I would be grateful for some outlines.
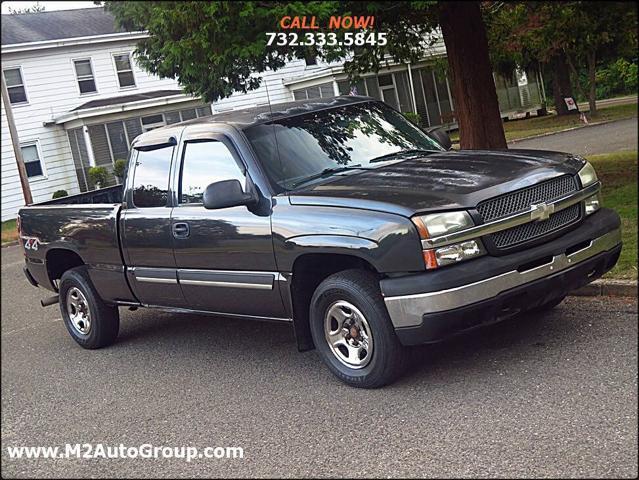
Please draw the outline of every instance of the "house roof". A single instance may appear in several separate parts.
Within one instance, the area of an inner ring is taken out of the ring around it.
[[[124,32],[115,26],[114,17],[102,7],[98,8],[90,8],[19,14],[1,14],[1,45],[7,45],[56,40],[81,37],[112,34]]]
[[[123,104],[156,98],[180,95],[184,93],[182,90],[156,90],[158,91],[153,91],[121,96],[98,99],[87,102],[69,111],[78,111],[92,108]]]

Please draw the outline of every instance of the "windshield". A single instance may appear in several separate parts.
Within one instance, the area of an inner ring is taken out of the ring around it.
[[[308,181],[353,169],[376,168],[384,162],[393,161],[410,154],[420,154],[443,151],[442,147],[432,138],[410,122],[402,115],[381,102],[366,102],[317,111],[277,120],[248,128],[245,132],[271,181],[283,190],[290,190]]]

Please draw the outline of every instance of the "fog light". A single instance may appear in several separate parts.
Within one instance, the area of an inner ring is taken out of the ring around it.
[[[485,254],[485,250],[479,240],[472,240],[439,248],[434,251],[434,256],[436,260],[437,266],[442,266],[451,264],[466,260]]]
[[[599,193],[598,193],[586,199],[584,203],[585,205],[585,211],[586,215],[590,215],[600,209],[601,205],[601,197]]]

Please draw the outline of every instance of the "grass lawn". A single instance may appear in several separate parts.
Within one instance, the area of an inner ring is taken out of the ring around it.
[[[541,117],[533,117],[526,119],[508,121],[504,122],[504,127],[506,138],[509,141],[516,139],[520,139],[570,128],[585,125],[580,120],[578,115],[559,116],[552,114]],[[597,115],[591,118],[588,114],[588,121],[591,123],[629,118],[637,116],[637,103],[606,106],[599,108]],[[459,131],[451,132],[451,139],[455,142],[459,142]]]
[[[633,151],[589,156],[588,158],[594,166],[603,185],[603,194],[604,206],[616,210],[622,218],[622,229],[623,249],[617,266],[605,276],[609,278],[637,279],[637,243],[638,191],[637,176],[638,170],[637,165],[638,151]]]
[[[9,221],[2,222],[1,239],[2,244],[8,243],[14,241],[18,239],[16,224],[16,220],[7,220]]]

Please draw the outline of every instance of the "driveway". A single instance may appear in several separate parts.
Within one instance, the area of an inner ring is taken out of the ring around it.
[[[464,476],[637,477],[637,306],[635,301],[571,298],[549,314],[524,316],[438,346],[416,350],[414,364],[399,382],[385,389],[366,391],[349,388],[330,376],[314,352],[297,353],[291,329],[281,325],[189,315],[123,310],[119,343],[94,352],[80,349],[66,333],[56,306],[42,309],[37,302],[48,293],[31,287],[22,276],[22,257],[17,247],[2,248],[2,477],[247,477],[313,476],[381,477],[402,476],[451,477]],[[197,459],[189,463],[175,459],[8,459],[6,446],[60,446],[69,443],[136,446],[148,443],[158,446],[242,446],[244,459]]]
[[[573,153],[584,156],[619,151],[638,150],[638,126],[637,117],[621,120],[599,125],[587,126],[582,128],[531,139],[511,142],[508,148],[547,150]]]

